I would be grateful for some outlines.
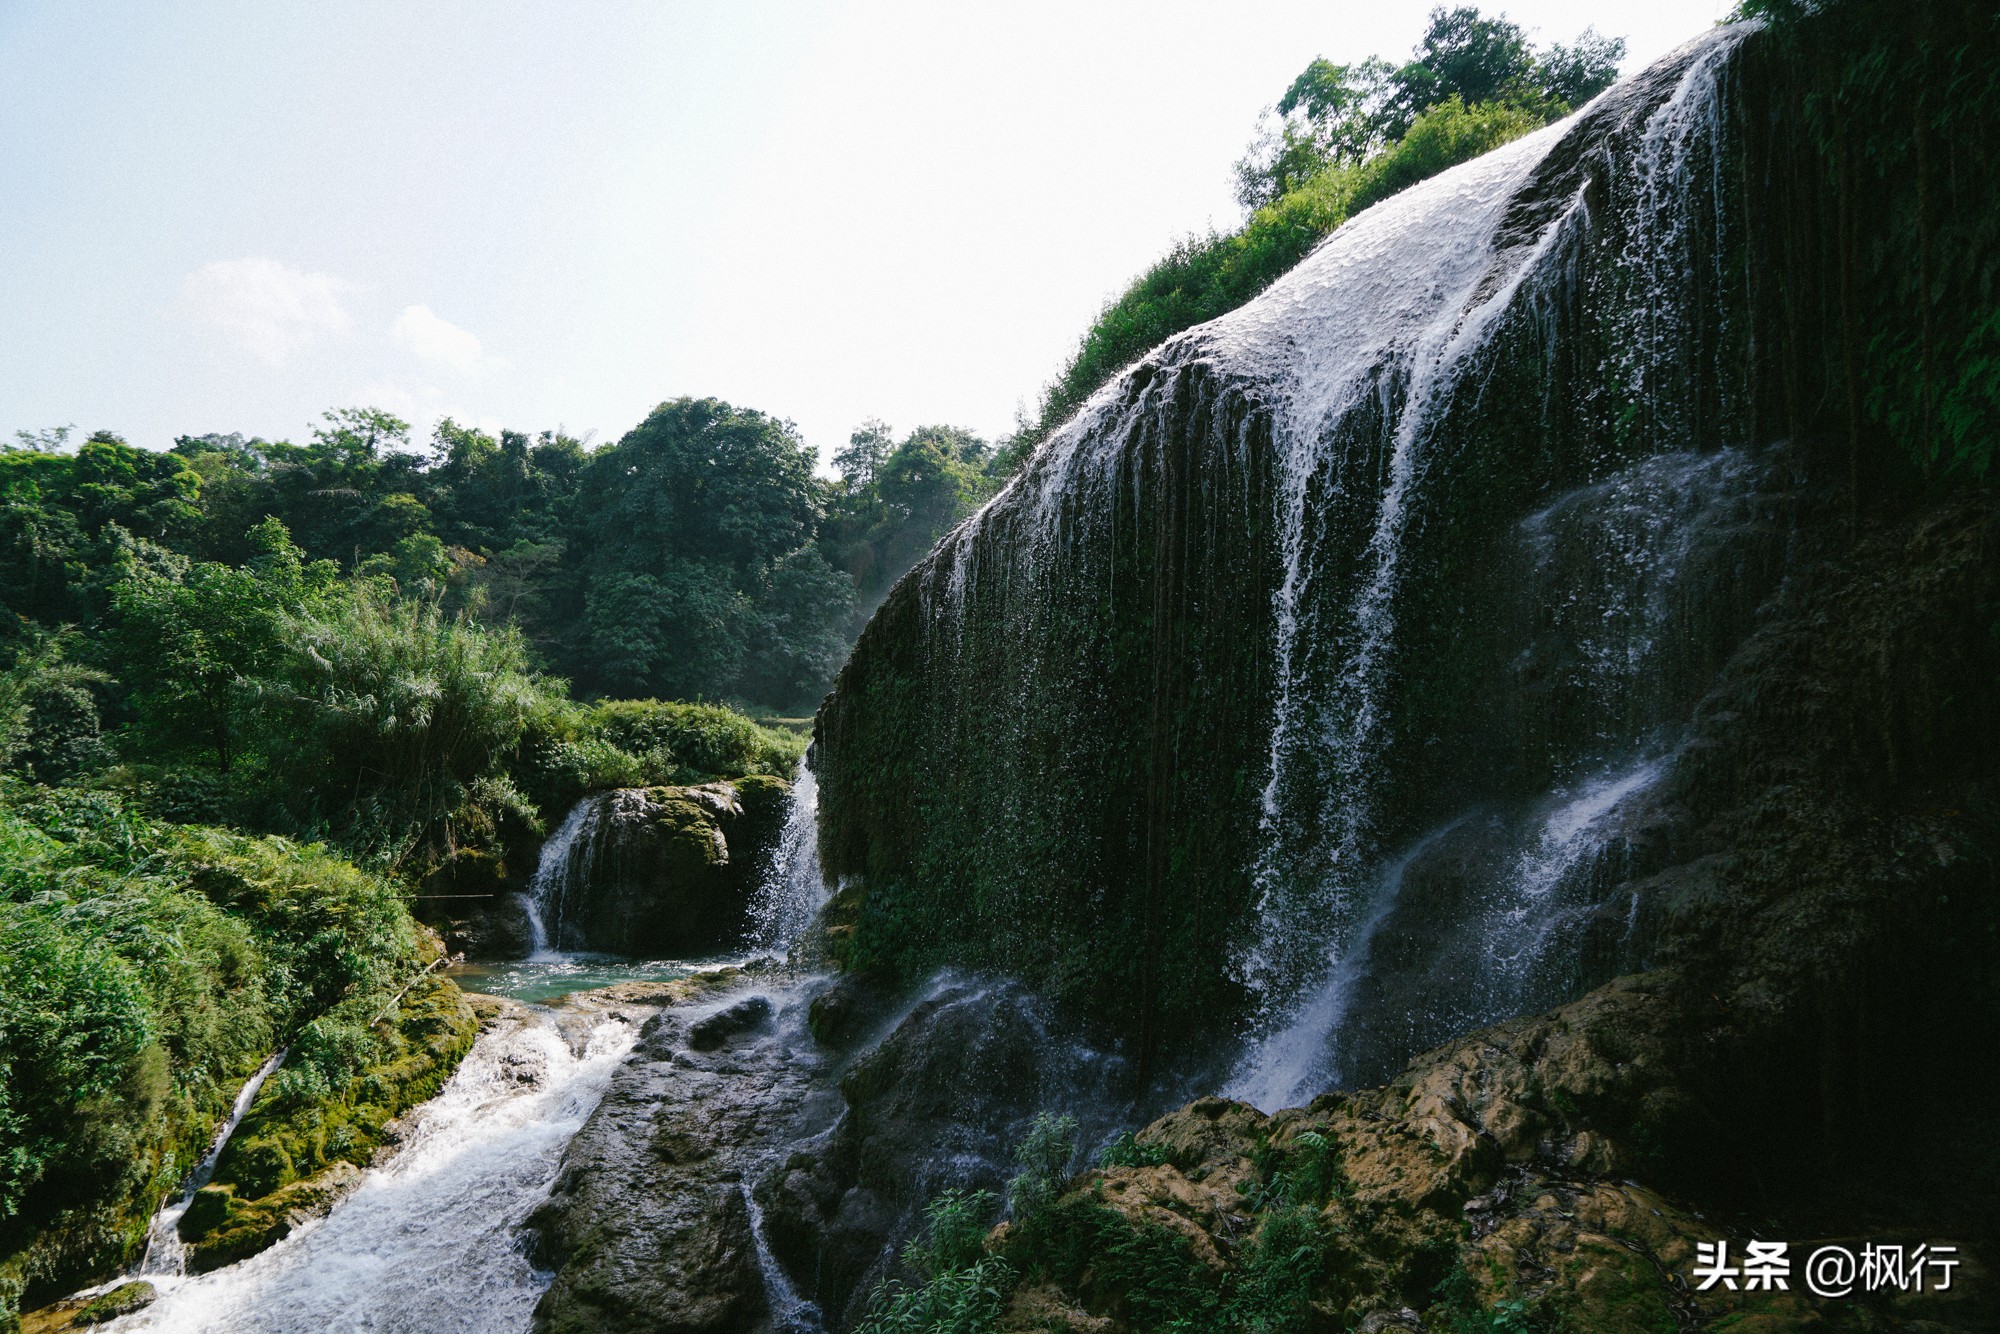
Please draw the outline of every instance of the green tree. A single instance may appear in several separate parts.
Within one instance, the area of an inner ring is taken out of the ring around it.
[[[1544,92],[1556,102],[1573,109],[1581,106],[1613,83],[1626,52],[1626,43],[1623,39],[1605,37],[1587,27],[1572,45],[1552,44],[1541,57],[1538,80]]]
[[[100,671],[73,660],[71,655],[80,637],[73,626],[50,632],[26,623],[8,666],[0,672],[0,768],[10,767],[22,759],[37,777],[60,776],[77,766],[78,737],[46,735],[67,723],[74,729],[79,718],[87,724],[87,742],[96,740],[97,714],[91,688],[108,683],[110,678]]]
[[[936,544],[937,540],[992,495],[998,483],[989,466],[993,455],[987,442],[969,430],[944,424],[919,427],[892,448],[880,453],[890,433],[887,425],[872,420],[855,433],[857,440],[867,435],[878,455],[865,483],[849,486],[832,504],[819,542],[829,564],[846,572],[854,585],[853,613],[863,620],[885,596],[890,586]],[[849,635],[859,632],[859,621],[850,621]]]
[[[484,627],[463,614],[448,614],[435,598],[409,598],[363,581],[350,594],[288,613],[281,620],[277,654],[257,688],[271,737],[266,765],[268,799],[299,832],[324,831],[355,851],[398,860],[420,846],[442,853],[508,813],[533,818],[505,778],[503,761],[516,747],[531,717],[559,701],[562,686],[535,673],[518,630]]]
[[[834,463],[850,493],[864,488],[873,480],[894,445],[892,429],[880,419],[869,419],[850,434],[849,443],[835,454]]]
[[[120,677],[132,688],[142,734],[164,753],[197,748],[208,751],[219,773],[228,774],[237,755],[245,684],[269,671],[280,655],[285,617],[316,609],[330,598],[337,574],[330,562],[307,562],[278,519],[265,519],[250,535],[257,555],[243,567],[191,560],[155,546],[134,544],[127,549],[111,598],[118,622],[113,641]]]
[[[1379,109],[1393,70],[1379,58],[1348,65],[1336,65],[1321,58],[1309,63],[1266,116],[1248,153],[1236,166],[1238,202],[1249,212],[1272,204],[1330,166],[1359,164],[1382,146]]]
[[[1401,139],[1420,114],[1454,96],[1466,104],[1521,100],[1537,94],[1535,57],[1520,26],[1502,17],[1487,17],[1471,5],[1451,9],[1435,8],[1410,60],[1392,74],[1381,114],[1381,130],[1388,139]]]
[[[569,561],[580,577],[568,597],[573,626],[567,658],[575,676],[593,688],[681,698],[723,698],[757,685],[760,676],[747,662],[774,652],[782,661],[790,648],[763,638],[779,623],[811,640],[826,626],[839,627],[846,607],[837,601],[819,609],[818,630],[801,623],[797,601],[764,617],[762,604],[776,590],[794,592],[800,567],[786,565],[814,539],[830,488],[813,475],[816,457],[788,422],[712,399],[681,398],[661,405],[615,445],[590,456],[580,481]],[[794,675],[780,666],[776,680]]]

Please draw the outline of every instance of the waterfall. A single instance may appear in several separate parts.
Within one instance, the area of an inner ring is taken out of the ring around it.
[[[865,947],[908,971],[956,963],[1020,977],[1133,1035],[1151,1056],[1231,1060],[1230,1088],[1268,1107],[1400,1062],[1457,1031],[1444,1024],[1560,1001],[1645,945],[1647,913],[1623,895],[1651,845],[1632,831],[1672,790],[1691,718],[1783,575],[1796,477],[1747,407],[1755,358],[1741,251],[1744,164],[1730,88],[1735,55],[1754,23],[1713,30],[1552,125],[1364,209],[1250,304],[1170,339],[1095,394],[1004,489],[906,577],[871,621],[820,716],[816,757],[826,876],[866,887]],[[1622,944],[1606,935],[1613,899],[1632,925]]]
[[[330,1329],[416,1329],[483,1334],[526,1329],[549,1276],[534,1270],[516,1232],[532,1208],[546,1197],[563,1149],[583,1124],[636,1039],[636,1027],[618,1017],[603,1017],[573,1049],[547,1012],[534,1012],[483,1035],[439,1096],[416,1113],[396,1157],[376,1168],[325,1219],[307,1223],[260,1255],[196,1278],[163,1278],[158,1302],[109,1328],[179,1334],[317,1334]]]
[[[565,946],[563,927],[566,908],[572,903],[578,883],[582,880],[589,840],[588,836],[602,820],[603,796],[593,794],[579,800],[553,835],[543,845],[527,894],[533,946],[532,959],[557,960]]]
[[[1517,217],[1524,188],[1563,136],[1553,126],[1406,193],[1346,225],[1229,331],[1248,356],[1286,355],[1275,381],[1283,577],[1273,600],[1277,677],[1257,867],[1258,921],[1239,958],[1239,974],[1261,1000],[1232,1088],[1270,1107],[1307,1095],[1339,1068],[1334,1051],[1385,908],[1364,891],[1381,878],[1381,783],[1393,764],[1388,733],[1400,666],[1399,591],[1435,451],[1458,443],[1440,428],[1459,401],[1488,391],[1488,351],[1497,332],[1540,319],[1575,283],[1575,237],[1592,219],[1584,191],[1558,202],[1531,243],[1522,240]],[[1636,680],[1653,665],[1687,549],[1702,529],[1688,518],[1744,494],[1751,470],[1740,450],[1647,460],[1524,523],[1542,565],[1552,562],[1551,525],[1582,512],[1608,593],[1594,623],[1568,625],[1585,661],[1575,694],[1602,720],[1615,697],[1647,693]],[[1694,432],[1687,413],[1662,401],[1663,381],[1690,339],[1661,329],[1661,320],[1690,320],[1682,294],[1693,219],[1686,174],[1719,158],[1719,73],[1743,28],[1700,42],[1673,90],[1645,119],[1623,216],[1628,238],[1613,271],[1644,294],[1621,341],[1628,393],[1651,408],[1648,422]],[[1483,1008],[1521,999],[1528,967],[1547,928],[1541,909],[1596,816],[1660,772],[1655,759],[1628,775],[1589,788],[1524,856],[1509,882],[1517,890],[1491,927],[1498,933]],[[1351,594],[1313,588],[1342,574],[1337,556],[1353,521],[1332,498],[1375,493],[1367,539],[1346,573]]]
[[[227,1117],[214,1136],[209,1147],[175,1195],[159,1209],[149,1225],[146,1249],[135,1272],[143,1277],[180,1275],[185,1271],[186,1249],[178,1234],[178,1225],[197,1192],[212,1179],[222,1152],[270,1075],[283,1063],[286,1053],[282,1048],[268,1057],[239,1090]]]
[[[1669,761],[1658,757],[1643,759],[1630,768],[1601,776],[1552,809],[1501,882],[1501,891],[1476,928],[1483,943],[1482,966],[1474,985],[1484,1013],[1497,1017],[1520,1010],[1531,1000],[1531,979],[1569,915],[1563,892],[1568,882],[1608,845],[1610,820],[1627,801],[1646,792],[1664,773]]]
[[[810,927],[828,898],[818,859],[818,785],[809,757],[801,761],[788,796],[784,828],[763,875],[751,913],[753,943],[766,950],[782,953]]]

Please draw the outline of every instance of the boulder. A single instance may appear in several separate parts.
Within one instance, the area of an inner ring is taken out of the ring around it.
[[[712,953],[740,944],[750,930],[750,910],[783,824],[787,783],[762,776],[693,786],[620,789],[586,798],[592,807],[558,866],[542,871],[557,882],[541,886],[544,924],[558,947],[644,957],[689,957]]]

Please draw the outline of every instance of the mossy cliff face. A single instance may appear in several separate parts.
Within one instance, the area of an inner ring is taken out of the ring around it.
[[[1372,879],[1414,838],[1479,801],[1517,815],[1552,790],[1633,755],[1687,711],[1776,578],[1786,538],[1787,465],[1766,452],[1749,385],[1747,302],[1736,237],[1741,136],[1730,111],[1739,32],[1697,43],[1615,90],[1581,117],[1479,159],[1359,216],[1256,303],[1172,340],[1094,398],[1003,493],[900,584],[864,634],[817,723],[824,867],[860,900],[849,959],[908,971],[949,959],[1018,973],[1143,1035],[1147,1049],[1306,990],[1360,920]],[[1608,623],[1633,649],[1629,671],[1576,657],[1577,635]],[[1663,531],[1637,517],[1653,496],[1686,498]]]
[[[1322,1094],[1270,1116],[1236,1099],[1206,1097],[1155,1122],[1103,1167],[1080,1174],[1048,1216],[1009,1224],[988,1240],[1015,1277],[1003,1328],[1092,1332],[1264,1328],[1303,1330],[1987,1330],[2000,1320],[2000,1292],[1989,1272],[2000,1230],[1996,1071],[1985,1055],[2000,1033],[1992,958],[2000,927],[1995,791],[2000,789],[2000,559],[2000,502],[1980,494],[1949,501],[1870,534],[1837,557],[1802,564],[1694,710],[1684,758],[1634,818],[1645,846],[1597,916],[1624,928],[1635,898],[1652,917],[1653,967],[1600,985],[1567,1004],[1458,1035],[1386,1074],[1383,1085]],[[1794,1266],[1824,1242],[1955,1245],[1963,1262],[1951,1290],[1815,1302],[1796,1280],[1785,1293],[1692,1291],[1694,1246],[1717,1239],[1792,1242]],[[773,1180],[774,1205],[797,1193],[840,1134]],[[855,1026],[830,1004],[824,1030]]]
[[[1266,1107],[1388,1075],[1414,1052],[1503,1017],[1543,1009],[1684,948],[1685,935],[1665,934],[1694,834],[1755,777],[1703,762],[1702,708],[1788,583],[1926,503],[1860,469],[1854,333],[1856,214],[1830,187],[1796,110],[1822,72],[1785,58],[1770,33],[1743,24],[1702,38],[1565,121],[1361,213],[1255,303],[1170,341],[1096,396],[1002,494],[901,582],[865,632],[816,723],[823,867],[838,885],[837,957],[911,977],[941,963],[970,964],[1018,976],[1135,1036],[1149,1069],[1176,1049],[1213,1053],[1246,1028],[1255,1042],[1232,1086]],[[1903,655],[1913,709],[1945,708],[1929,657],[1961,658],[1991,623],[1978,611]],[[1988,190],[1927,196],[1934,227],[1988,208]],[[1796,800],[1820,790],[1822,755],[1789,776]],[[1810,881],[1819,852],[1798,842],[1790,870]],[[1799,687],[1776,676],[1758,687],[1776,699]]]
[[[1171,1314],[1251,1301],[1293,1329],[1808,1330],[1985,1330],[2000,1322],[2000,1289],[1989,1272],[2000,1227],[2000,1161],[1991,1119],[2000,1091],[1987,1052],[2000,1032],[1991,958],[2000,933],[1994,794],[2000,787],[2000,502],[1974,495],[1934,506],[1797,573],[1697,707],[1686,758],[1653,802],[1657,866],[1635,882],[1651,912],[1659,964],[1545,1013],[1486,1027],[1420,1055],[1380,1087],[1324,1095],[1271,1116],[1229,1099],[1204,1098],[1145,1129],[1124,1164],[1084,1173],[1039,1234],[1003,1229],[991,1243],[1023,1276],[1003,1328],[1165,1329]],[[1695,1292],[1689,1274],[1698,1242],[1789,1241],[1795,1270],[1817,1244],[1895,1241],[1956,1246],[1963,1261],[1951,1289],[1817,1301],[1795,1280],[1787,1292]]]

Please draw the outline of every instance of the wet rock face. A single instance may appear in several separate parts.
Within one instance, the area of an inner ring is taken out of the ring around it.
[[[717,951],[742,941],[748,929],[751,900],[782,827],[786,784],[768,777],[693,786],[622,789],[586,798],[582,826],[562,849],[560,866],[543,869],[555,882],[538,887],[544,923],[556,947],[647,957],[689,957]]]
[[[1427,832],[1483,803],[1518,821],[1551,794],[1634,757],[1681,723],[1778,578],[1789,520],[1750,393],[1745,284],[1713,256],[1740,243],[1736,121],[1725,94],[1733,35],[1680,50],[1568,122],[1444,174],[1350,220],[1290,274],[1241,310],[1167,341],[1054,434],[1004,492],[899,583],[863,634],[816,723],[824,867],[857,897],[844,959],[918,976],[944,963],[1015,975],[1120,1027],[1148,1053],[1227,1035],[1232,1021],[1313,987],[1359,926],[1376,873]]]
[[[746,1195],[748,1179],[797,1118],[816,1056],[764,994],[716,999],[663,1013],[647,1023],[637,1046],[568,1150],[548,1201],[530,1217],[537,1263],[558,1271],[535,1313],[535,1329],[544,1334],[619,1334],[624,1331],[703,1331],[731,1334],[772,1329],[772,1306]]]
[[[1018,984],[945,975],[872,1026],[857,1017],[879,1008],[835,990],[832,1004],[815,1004],[815,1028],[846,1035],[856,1054],[838,1078],[841,1113],[831,1129],[799,1146],[757,1186],[773,1251],[838,1327],[851,1327],[863,1314],[874,1283],[891,1272],[894,1246],[913,1231],[921,1207],[946,1188],[1002,1190],[1014,1169],[1010,1155],[1037,1113],[1052,1109],[1080,1116],[1088,1136],[1116,1123],[1130,1104],[1129,1071],[1117,1055],[1094,1049],[1060,1027],[1049,1004]]]

